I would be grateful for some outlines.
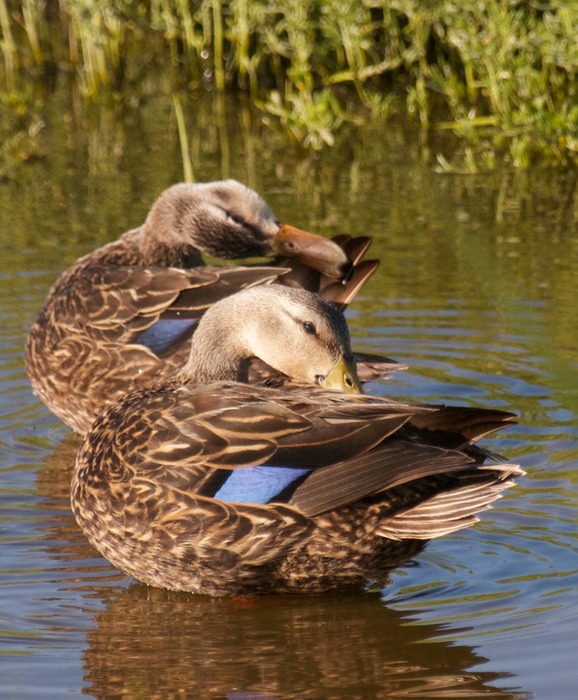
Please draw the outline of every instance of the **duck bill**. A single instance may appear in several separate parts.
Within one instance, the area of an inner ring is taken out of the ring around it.
[[[354,360],[349,361],[342,355],[326,376],[317,378],[319,385],[325,388],[339,390],[349,393],[354,393],[358,394],[363,393],[361,383],[358,376]]]
[[[330,240],[289,225],[282,225],[272,243],[272,254],[277,256],[290,257],[296,258],[299,262],[332,278],[340,278],[349,267],[349,260],[345,253],[339,245]]]

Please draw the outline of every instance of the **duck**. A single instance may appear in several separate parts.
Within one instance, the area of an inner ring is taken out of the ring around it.
[[[372,237],[339,235],[333,241],[280,222],[259,194],[236,180],[228,180],[204,183],[177,183],[166,189],[154,203],[143,224],[77,260],[54,284],[28,334],[25,350],[26,369],[34,392],[71,430],[83,435],[103,408],[134,389],[177,373],[188,357],[190,339],[202,314],[217,300],[246,287],[275,282],[316,292],[344,309],[377,269],[378,261],[364,259]],[[386,358],[358,354],[367,381],[406,367]],[[207,265],[202,256],[228,261],[258,257],[273,258],[271,265]],[[268,368],[254,368],[258,376]]]
[[[273,284],[248,288],[215,303],[200,319],[187,362],[175,376],[131,393],[105,409],[87,433],[78,452],[71,484],[71,506],[79,527],[98,552],[129,577],[152,587],[216,596],[321,593],[384,583],[390,571],[421,551],[429,541],[470,526],[523,472],[518,466],[477,445],[478,439],[517,422],[513,413],[491,408],[412,404],[362,393],[345,316],[335,305],[306,290]],[[283,388],[247,381],[252,356],[294,379]]]

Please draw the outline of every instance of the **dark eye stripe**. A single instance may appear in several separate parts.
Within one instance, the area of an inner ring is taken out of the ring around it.
[[[245,220],[240,216],[236,214],[229,212],[227,212],[228,217],[235,223],[240,225],[245,226],[246,224]]]

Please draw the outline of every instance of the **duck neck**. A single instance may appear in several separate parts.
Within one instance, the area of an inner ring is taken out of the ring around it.
[[[179,378],[183,383],[190,384],[204,383],[223,380],[230,381],[247,382],[251,356],[241,342],[234,326],[223,324],[206,323],[193,335],[189,360],[179,373]]]
[[[194,245],[180,242],[169,236],[164,236],[162,232],[151,231],[150,227],[146,224],[141,227],[125,233],[121,238],[127,246],[134,245],[139,252],[141,265],[188,268],[197,267],[204,265],[201,253]]]

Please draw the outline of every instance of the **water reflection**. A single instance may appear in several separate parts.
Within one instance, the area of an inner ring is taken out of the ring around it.
[[[96,628],[90,631],[83,660],[87,670],[88,692],[101,699],[115,696],[157,698],[186,697],[359,698],[422,697],[433,698],[462,697],[522,698],[517,694],[492,688],[495,673],[469,673],[467,669],[483,660],[470,647],[443,643],[422,644],[439,633],[434,624],[412,624],[409,615],[386,609],[377,594],[325,596],[218,599],[162,591],[135,584],[109,598],[106,609],[95,615]]]
[[[79,436],[69,433],[56,448],[45,456],[42,466],[38,469],[36,481],[37,491],[52,512],[57,514],[46,522],[41,535],[44,545],[44,550],[54,562],[58,562],[57,571],[66,572],[65,578],[57,580],[60,584],[75,574],[83,577],[87,575],[93,580],[98,580],[101,574],[109,577],[112,568],[90,545],[79,528],[70,509],[70,483],[75,463],[76,455],[82,441]],[[123,577],[117,572],[113,577],[118,580]]]

